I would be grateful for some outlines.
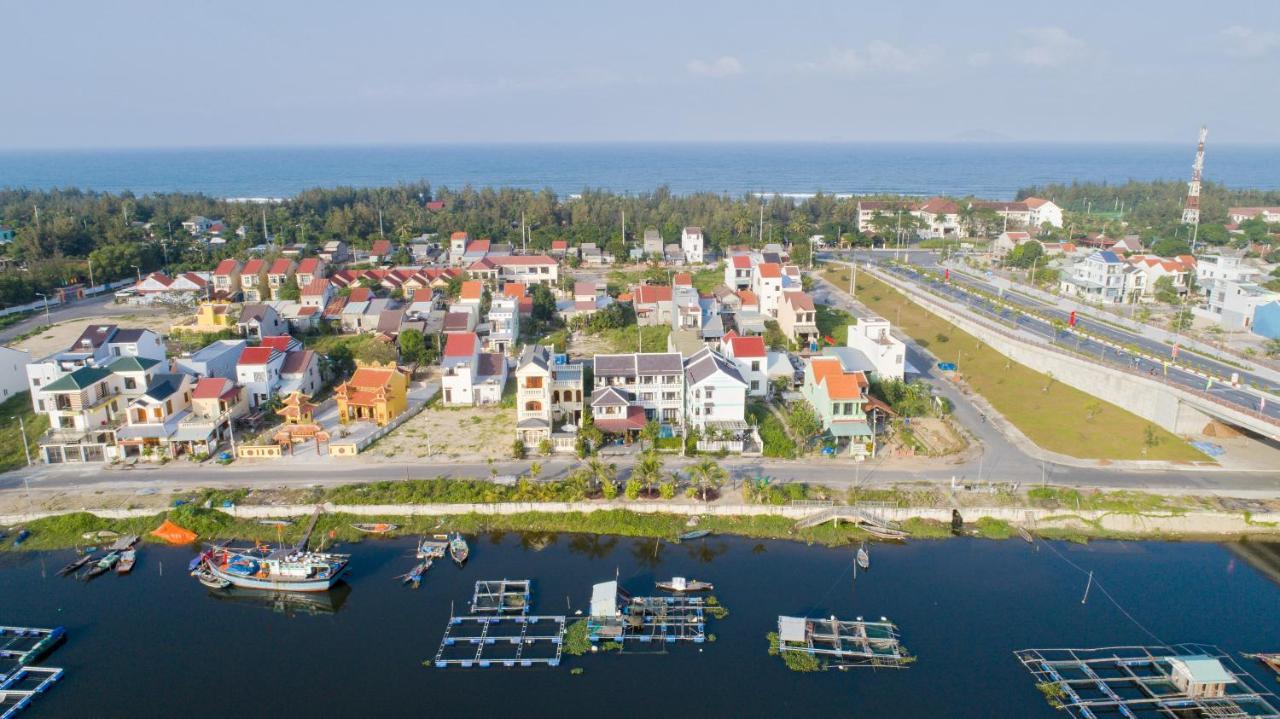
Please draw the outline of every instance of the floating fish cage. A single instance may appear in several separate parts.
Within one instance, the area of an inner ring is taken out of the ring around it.
[[[470,607],[472,614],[497,614],[502,615],[527,614],[531,603],[531,580],[512,580],[503,579],[476,581]]]
[[[898,627],[889,621],[840,620],[836,618],[810,618],[779,616],[778,621],[778,650],[780,654],[794,652],[827,659],[830,667],[865,666],[896,668],[905,666],[913,660],[905,651],[901,643]]]
[[[1038,687],[1051,705],[1078,719],[1096,719],[1103,716],[1120,716],[1129,719],[1280,719],[1276,698],[1262,687],[1257,680],[1218,648],[1204,645],[1177,645],[1173,646],[1135,646],[1086,649],[1026,649],[1014,653],[1034,678]]]
[[[0,719],[9,719],[31,704],[34,699],[62,677],[64,669],[29,666],[34,662],[52,650],[65,636],[65,628],[59,627],[53,629],[0,626]]]
[[[588,620],[588,637],[591,642],[607,641],[667,644],[685,641],[699,644],[705,642],[705,600],[700,597],[676,596],[656,596],[652,597],[628,597],[622,602],[620,611],[610,615],[594,614]]]
[[[459,667],[466,668],[560,666],[566,623],[565,616],[520,616],[455,616],[450,618],[434,662],[436,668]]]

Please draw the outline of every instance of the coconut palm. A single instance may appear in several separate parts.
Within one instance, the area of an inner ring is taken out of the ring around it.
[[[612,484],[616,479],[617,475],[617,466],[611,463],[607,463],[597,458],[593,458],[587,462],[585,469],[593,488],[597,488],[606,483]]]
[[[663,474],[663,461],[655,452],[650,451],[642,454],[634,466],[632,472],[632,477],[641,482],[646,493],[650,493]]]
[[[702,500],[706,501],[708,490],[717,489],[724,484],[727,478],[727,473],[718,463],[711,459],[704,459],[689,468],[688,472],[690,480],[698,487]]]

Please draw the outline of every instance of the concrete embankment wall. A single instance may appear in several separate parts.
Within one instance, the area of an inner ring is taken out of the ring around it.
[[[1211,417],[1183,400],[1179,391],[1159,381],[1119,372],[1078,357],[1048,348],[1046,338],[1038,338],[1039,346],[1031,339],[1019,340],[995,330],[883,273],[865,270],[902,292],[913,301],[979,339],[1001,354],[1036,371],[1050,375],[1057,381],[1119,406],[1175,434],[1198,434],[1211,421]],[[1038,391],[1029,387],[1027,391]]]
[[[1197,511],[1178,514],[1143,514],[1035,509],[1023,507],[970,507],[962,510],[967,523],[986,516],[1020,526],[1031,523],[1040,528],[1100,529],[1131,534],[1168,535],[1205,535],[1280,534],[1280,512],[1247,515],[1225,512]],[[824,510],[810,506],[725,504],[597,502],[591,502],[389,505],[324,505],[325,512],[364,516],[436,516],[473,514],[499,516],[527,513],[561,513],[624,510],[642,514],[672,514],[686,516],[776,516],[797,520]],[[316,506],[308,504],[277,506],[258,505],[238,506],[219,510],[241,519],[304,517],[312,513]],[[947,523],[951,521],[951,508],[905,508],[875,509],[876,514],[885,519],[900,522],[915,518]],[[153,509],[105,509],[91,512],[103,518],[118,519],[152,516],[158,513]],[[0,524],[13,525],[71,512],[66,511],[0,516]]]

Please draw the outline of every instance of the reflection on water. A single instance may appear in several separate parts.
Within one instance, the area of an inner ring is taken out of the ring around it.
[[[1246,541],[1236,542],[1225,545],[1232,553],[1240,557],[1273,582],[1280,584],[1280,542]]]
[[[615,536],[609,536],[578,534],[572,534],[567,545],[571,553],[584,555],[592,559],[601,559],[609,555],[618,543],[619,538]]]
[[[209,589],[207,594],[220,601],[257,607],[290,617],[304,614],[313,616],[336,614],[343,607],[352,590],[351,586],[343,581],[339,581],[333,588],[324,592],[303,592],[264,590],[234,587],[228,587],[224,589]]]

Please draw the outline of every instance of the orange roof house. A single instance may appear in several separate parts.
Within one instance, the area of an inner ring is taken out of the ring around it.
[[[371,421],[382,427],[407,409],[408,374],[393,363],[383,364],[358,362],[357,367],[351,378],[337,387],[334,394],[341,424],[346,424],[353,421]]]

